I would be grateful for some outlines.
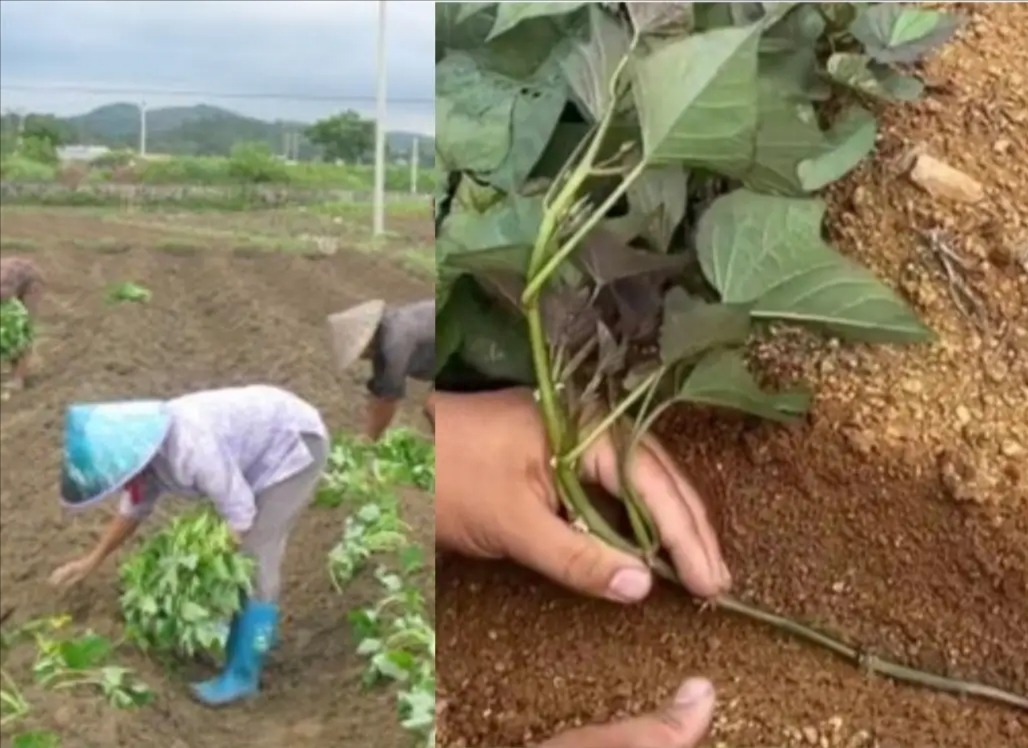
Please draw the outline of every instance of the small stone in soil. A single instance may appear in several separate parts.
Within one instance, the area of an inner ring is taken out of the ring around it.
[[[1022,456],[1026,450],[1017,442],[1011,439],[1008,439],[1003,442],[1001,446],[1001,451],[1004,456],[1013,458]]]
[[[966,174],[944,162],[927,155],[919,155],[910,174],[911,180],[934,197],[941,198],[967,203],[979,202],[984,196],[984,190],[981,184]]]

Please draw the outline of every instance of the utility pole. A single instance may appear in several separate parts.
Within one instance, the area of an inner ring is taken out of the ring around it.
[[[385,168],[386,144],[387,84],[386,55],[386,0],[379,0],[377,53],[376,57],[377,71],[377,102],[374,185],[373,202],[373,236],[380,236],[385,233],[384,218]]]
[[[142,158],[146,156],[147,141],[147,129],[146,106],[146,102],[141,100],[139,104],[140,118],[140,125],[139,144],[138,148],[140,157]]]
[[[419,137],[415,135],[412,142],[412,148],[410,157],[411,175],[411,194],[416,195],[418,191],[419,146]]]

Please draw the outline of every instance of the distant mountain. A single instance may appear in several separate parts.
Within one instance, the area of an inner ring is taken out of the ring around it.
[[[215,106],[201,104],[196,106],[147,109],[147,151],[180,155],[227,155],[235,143],[242,141],[266,141],[276,153],[284,153],[288,138],[299,137],[299,158],[304,159],[318,158],[318,149],[301,135],[308,123],[281,120],[270,122],[246,116]],[[113,103],[81,115],[59,119],[62,128],[79,144],[135,148],[138,144],[140,128],[140,110],[134,103]],[[392,154],[408,154],[415,137],[419,138],[419,154],[422,162],[428,164],[434,156],[434,139],[413,133],[400,131],[388,133],[387,144]]]

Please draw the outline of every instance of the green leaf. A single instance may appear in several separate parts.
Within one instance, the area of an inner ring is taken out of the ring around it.
[[[861,107],[852,105],[840,118],[827,137],[826,150],[817,157],[804,160],[798,166],[797,172],[803,189],[810,192],[818,190],[840,179],[854,169],[866,157],[874,150],[877,134],[877,122],[873,115]]]
[[[632,210],[644,217],[640,227],[643,235],[652,248],[660,252],[668,252],[674,232],[684,217],[688,199],[688,173],[678,164],[670,164],[666,166],[647,169],[628,189],[627,198]]]
[[[494,23],[497,2],[474,2],[470,3],[436,3],[435,16],[436,59],[437,63],[452,51],[473,49],[482,45]]]
[[[446,252],[444,245],[440,243],[437,238],[436,245],[436,281],[435,288],[436,308],[440,309],[445,306],[448,302],[453,283],[459,275],[455,270],[445,267],[441,263],[441,257],[444,257]]]
[[[543,215],[542,199],[514,196],[481,214],[464,211],[452,214],[437,239],[437,265],[470,269],[499,269],[513,271],[523,276],[527,269],[528,251],[534,243]]]
[[[901,74],[884,65],[873,63],[866,55],[840,52],[832,55],[826,63],[826,71],[831,78],[840,84],[859,92],[887,101],[914,101],[920,98],[924,89],[924,84],[915,77]]]
[[[179,613],[183,621],[187,623],[194,623],[208,618],[208,612],[206,608],[186,599],[183,603]]]
[[[856,18],[860,5],[852,2],[830,2],[819,4],[818,9],[820,13],[828,23],[830,32],[841,32],[847,29]]]
[[[772,7],[777,16],[778,20],[771,23],[760,40],[760,55],[791,53],[801,50],[809,50],[813,55],[815,46],[824,33],[826,23],[818,7],[814,4],[776,3]],[[793,7],[785,8],[786,4]]]
[[[483,184],[472,178],[465,178],[460,180],[459,185],[454,196],[454,200],[457,205],[472,212],[479,213],[485,212],[502,201],[505,196],[503,192],[487,184]]]
[[[735,173],[749,166],[757,122],[757,51],[763,24],[758,23],[747,27],[717,29],[670,42],[638,60],[635,65],[634,91],[641,123],[645,156],[649,163],[675,163],[704,167],[723,173]]]
[[[886,64],[900,64],[916,62],[933,49],[949,41],[960,27],[962,22],[960,17],[945,12],[918,8],[899,3],[881,3],[863,6],[855,21],[849,27],[850,33],[863,44],[868,55],[878,62]]]
[[[152,293],[147,289],[137,284],[130,282],[122,282],[111,289],[108,293],[108,302],[113,303],[131,302],[140,303],[148,303],[152,297]]]
[[[594,122],[602,119],[610,104],[610,82],[623,57],[630,51],[631,32],[615,17],[593,4],[589,8],[589,41],[572,43],[567,55],[559,59],[561,68],[575,99],[583,112],[591,115]],[[630,100],[620,99],[619,112],[632,108]]]
[[[561,71],[559,61],[563,55],[564,45],[558,45],[551,56],[529,80],[522,81],[516,92],[512,113],[510,128],[511,145],[506,158],[495,170],[478,174],[480,178],[507,193],[519,192],[528,179],[550,140],[568,100],[568,90]]]
[[[625,7],[635,29],[640,35],[671,36],[683,35],[691,32],[695,25],[694,4],[690,2],[628,2]]]
[[[762,390],[753,378],[741,353],[736,350],[718,349],[709,352],[697,363],[683,384],[677,395],[678,399],[715,407],[734,409],[775,421],[790,421],[806,412],[810,403],[810,394],[799,391],[769,393]]]
[[[734,1],[726,3],[735,26],[746,26],[759,20],[764,16],[765,12],[764,4],[760,2],[742,2]]]
[[[733,16],[731,12],[729,3],[719,2],[702,2],[693,4],[694,21],[696,31],[703,32],[733,26]]]
[[[771,78],[762,81],[760,97],[760,124],[756,134],[753,160],[748,169],[738,175],[747,187],[755,191],[773,194],[802,195],[803,189],[798,173],[798,165],[808,159],[820,155],[824,146],[824,136],[819,127],[815,110],[810,103],[785,96]]]
[[[826,205],[821,200],[784,198],[738,190],[715,201],[698,222],[697,249],[704,276],[718,290],[724,303],[754,304],[751,314],[755,318],[775,319],[818,327],[844,338],[868,342],[917,342],[931,340],[934,336],[901,299],[865,269],[824,244],[820,234]]]
[[[456,19],[456,23],[462,23],[474,16],[486,10],[489,10],[498,5],[494,2],[464,2],[456,4],[459,9]]]
[[[462,340],[460,321],[453,315],[445,314],[445,308],[436,307],[440,310],[436,317],[436,343],[435,374],[440,373],[453,354],[459,350]]]
[[[692,297],[680,287],[674,287],[665,296],[659,346],[661,359],[665,365],[691,358],[712,348],[742,345],[748,340],[750,329],[750,315],[746,305],[740,305],[709,303]]]
[[[454,52],[436,66],[436,150],[446,169],[486,172],[499,168],[506,158],[511,146],[511,124],[514,106],[521,85],[506,77],[480,68],[474,58],[464,52]]]
[[[534,380],[534,370],[532,365],[526,325],[521,317],[507,312],[481,291],[472,279],[465,275],[456,282],[446,314],[452,314],[460,328],[462,339],[459,354],[461,359],[481,374],[493,380],[508,381],[530,385]]]
[[[679,255],[660,254],[635,248],[622,241],[615,235],[599,229],[590,233],[575,257],[575,262],[599,285],[606,285],[623,279],[655,272],[674,272],[684,269],[687,259]]]
[[[108,657],[112,649],[110,641],[104,637],[91,633],[75,639],[61,642],[59,646],[60,657],[63,663],[68,669],[78,671],[89,670],[96,667]]]
[[[33,730],[15,735],[11,742],[11,748],[60,748],[61,742],[59,734],[55,732],[47,730]]]
[[[523,22],[532,19],[547,16],[565,15],[573,12],[591,3],[585,2],[501,2],[498,6],[495,22],[486,41],[491,41],[504,34]]]

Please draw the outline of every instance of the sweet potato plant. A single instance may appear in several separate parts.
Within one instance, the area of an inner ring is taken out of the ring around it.
[[[7,362],[15,361],[31,346],[34,334],[32,321],[26,307],[17,299],[10,299],[0,304],[0,361]]]
[[[128,639],[145,651],[188,658],[201,654],[221,656],[227,639],[228,623],[241,604],[241,596],[251,592],[254,561],[234,548],[226,526],[213,512],[205,508],[176,518],[152,536],[122,564],[120,570],[121,592],[120,601]]]
[[[437,197],[437,358],[441,369],[454,357],[491,378],[534,386],[546,424],[557,488],[568,518],[614,545],[639,555],[659,573],[673,579],[648,510],[631,496],[624,502],[632,534],[613,528],[582,489],[575,465],[589,444],[616,424],[624,458],[664,409],[679,401],[734,409],[779,422],[804,415],[810,401],[805,390],[767,391],[749,368],[744,351],[753,334],[773,323],[799,325],[843,340],[870,343],[920,343],[934,337],[905,302],[864,268],[834,250],[824,239],[825,205],[815,193],[853,171],[875,149],[877,108],[918,99],[925,87],[917,75],[921,58],[956,33],[961,21],[950,13],[894,3],[439,3],[436,34],[437,158],[446,175]],[[894,677],[918,677],[900,666],[866,658],[855,648],[728,598],[717,604],[774,623]],[[935,679],[931,686],[1004,698],[985,688]],[[596,424],[588,412],[610,413]]]
[[[329,554],[328,567],[332,583],[340,593],[347,593],[348,585],[373,562],[383,597],[374,604],[349,611],[358,654],[368,659],[363,679],[366,686],[390,681],[401,685],[396,699],[401,726],[411,733],[415,746],[429,748],[435,745],[435,629],[421,589],[424,582],[423,550],[410,539],[412,528],[401,519],[396,487],[404,484],[428,493],[435,489],[434,446],[423,437],[404,429],[393,429],[374,445],[342,434],[335,440],[317,502],[323,508],[345,507],[347,511],[342,538]]]

